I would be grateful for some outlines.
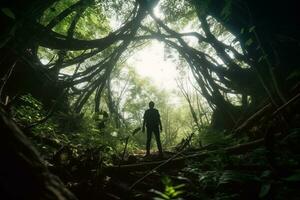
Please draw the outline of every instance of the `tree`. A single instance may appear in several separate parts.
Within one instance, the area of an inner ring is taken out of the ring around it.
[[[24,43],[25,38],[34,35],[35,37],[29,38],[34,47],[26,47],[31,53],[24,51],[30,62],[39,64],[45,73],[52,76],[52,80],[70,91],[71,94],[78,96],[74,106],[78,113],[92,93],[96,92],[95,99],[95,112],[99,110],[100,97],[113,68],[126,49],[130,48],[130,45],[145,39],[158,39],[164,41],[169,46],[177,50],[190,66],[193,71],[204,96],[222,113],[235,121],[240,109],[228,102],[224,96],[230,92],[244,96],[244,103],[255,108],[258,101],[266,97],[264,93],[277,105],[280,101],[285,99],[277,80],[277,76],[271,69],[273,64],[269,62],[273,57],[266,60],[266,56],[271,51],[268,46],[258,41],[265,39],[270,31],[266,32],[254,24],[258,21],[252,8],[257,4],[247,2],[242,5],[234,1],[221,1],[217,2],[203,1],[184,1],[175,0],[163,2],[160,6],[168,16],[162,21],[153,15],[151,10],[157,2],[149,3],[145,1],[131,1],[124,3],[117,1],[103,3],[86,1],[58,3],[40,6],[40,10],[25,21],[23,25],[33,22],[26,30],[16,31],[15,37],[20,42],[19,46]],[[109,13],[105,12],[106,7],[111,12],[119,8],[123,11],[121,16],[124,25],[112,32],[108,25]],[[39,61],[37,54],[39,46],[55,49],[52,54],[53,60],[48,64],[43,66]],[[200,30],[188,33],[178,33],[180,28],[188,24],[190,19],[202,26]],[[241,45],[240,49],[221,39],[225,32],[228,36],[229,31],[236,36]],[[247,21],[254,20],[250,27],[245,27],[239,21],[235,20],[240,8],[250,8],[242,17]],[[57,73],[68,66],[73,67],[75,73],[72,76],[60,73],[60,79]],[[192,37],[198,40],[200,46],[192,46],[183,38]],[[85,26],[90,21],[89,25],[96,33],[81,30],[77,27]],[[205,45],[215,53],[215,57],[199,48]],[[141,22],[149,12],[152,17],[152,22]],[[172,15],[180,17],[180,22],[176,23]],[[252,49],[258,46],[262,50],[258,53]],[[92,39],[97,35],[108,35],[98,39]],[[12,13],[19,8],[11,6]],[[104,21],[98,31],[99,21]],[[268,26],[273,26],[269,17]],[[267,66],[270,71],[265,71],[263,66]],[[167,25],[173,23],[174,30]],[[27,13],[33,7],[27,6]],[[251,105],[246,101],[251,98]],[[293,28],[289,28],[287,32],[291,32]],[[291,73],[293,66],[286,75]],[[121,9],[127,7],[126,12]],[[20,14],[15,16],[18,20]],[[137,38],[132,37],[138,33]],[[277,3],[274,8],[278,9]]]

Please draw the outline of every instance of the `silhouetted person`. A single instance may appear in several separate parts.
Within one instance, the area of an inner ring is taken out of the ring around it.
[[[147,129],[147,133],[146,152],[146,156],[149,156],[150,154],[150,147],[152,135],[152,133],[154,133],[156,140],[157,146],[159,151],[159,155],[163,157],[163,153],[160,138],[160,131],[162,131],[162,126],[160,118],[160,115],[158,110],[154,108],[154,102],[152,101],[150,102],[149,103],[149,109],[146,110],[144,116],[143,124],[143,128],[142,130],[144,133],[145,129],[145,125]]]

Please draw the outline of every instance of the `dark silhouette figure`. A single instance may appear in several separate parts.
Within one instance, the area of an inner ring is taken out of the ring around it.
[[[152,101],[150,102],[149,103],[149,109],[146,110],[144,114],[143,127],[142,131],[144,132],[145,130],[145,125],[147,129],[147,133],[146,152],[146,156],[149,156],[150,154],[150,147],[152,135],[152,133],[154,133],[156,140],[157,146],[159,151],[159,155],[163,157],[163,153],[160,138],[160,131],[162,131],[162,126],[160,118],[160,115],[158,110],[154,108],[155,103]]]

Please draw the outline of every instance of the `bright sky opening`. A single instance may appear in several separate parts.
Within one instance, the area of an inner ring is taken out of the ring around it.
[[[177,88],[175,79],[178,74],[176,69],[176,65],[168,59],[164,59],[164,43],[153,40],[144,48],[138,51],[132,56],[127,60],[130,66],[134,67],[139,75],[143,77],[149,77],[152,83],[160,89],[172,90]]]
[[[173,90],[177,89],[175,78],[177,77],[178,73],[176,69],[176,65],[169,59],[165,59],[164,45],[165,44],[156,40],[152,40],[146,47],[140,50],[133,55],[128,61],[129,64],[136,69],[137,73],[143,77],[149,77],[152,83],[160,89]],[[154,14],[160,18],[164,18],[164,14],[161,12],[159,4],[162,2],[158,2],[160,3],[154,8]]]

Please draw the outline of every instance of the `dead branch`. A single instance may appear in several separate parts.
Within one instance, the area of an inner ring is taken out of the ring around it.
[[[241,132],[252,126],[267,112],[272,108],[272,104],[269,103],[260,109],[256,112],[233,131],[234,133],[234,137],[238,136]]]
[[[279,113],[289,105],[300,98],[300,93],[299,93],[293,97],[288,101],[277,109],[272,115],[273,118],[275,116]]]
[[[9,70],[2,79],[3,82],[0,88],[0,100],[2,103],[2,96],[3,90],[7,83],[7,82],[9,79],[14,69],[14,68],[18,61],[18,59],[17,59],[10,68]],[[6,101],[4,105],[7,105],[8,101],[7,103]]]

